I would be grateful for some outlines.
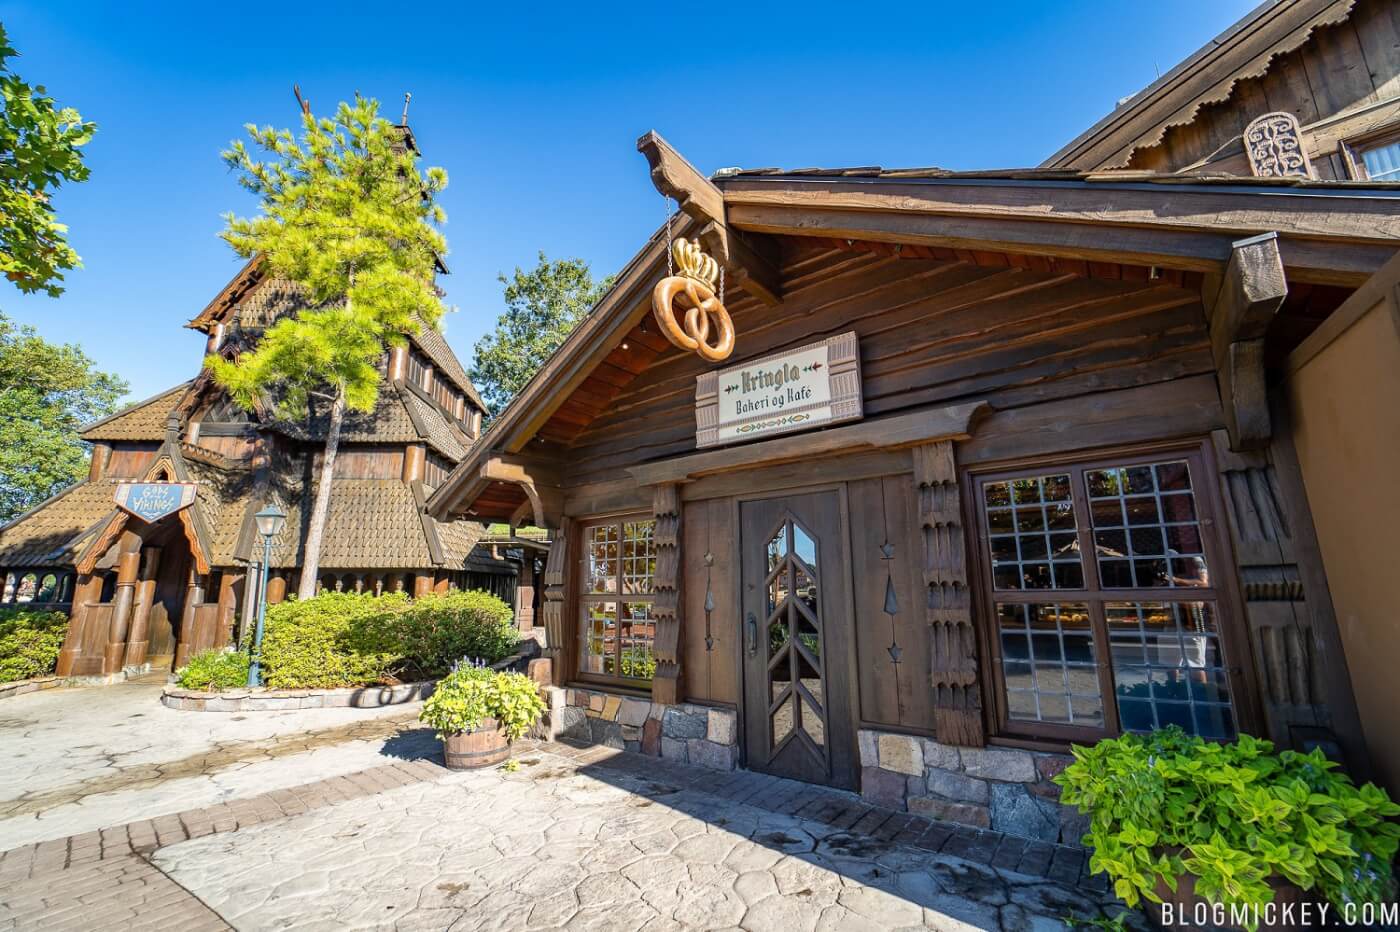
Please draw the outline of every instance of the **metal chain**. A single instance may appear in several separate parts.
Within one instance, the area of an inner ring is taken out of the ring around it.
[[[725,267],[722,263],[720,266],[719,289],[719,303],[723,306],[725,298]]]

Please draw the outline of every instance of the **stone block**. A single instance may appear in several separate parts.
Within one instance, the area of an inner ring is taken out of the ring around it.
[[[603,695],[598,693],[589,693],[587,696],[587,706],[589,710],[598,713],[603,711],[605,700]]]
[[[623,749],[625,745],[621,730],[621,726],[615,722],[611,722],[601,717],[589,719],[590,736],[592,743],[619,749]]]
[[[1067,845],[1083,846],[1083,836],[1091,829],[1091,816],[1079,813],[1075,807],[1060,805],[1059,810],[1059,843]]]
[[[660,742],[661,738],[661,723],[659,719],[648,717],[642,727],[641,748],[642,753],[654,756],[660,756],[661,752]]]
[[[990,748],[962,748],[959,752],[963,771],[970,776],[1006,782],[1033,782],[1038,778],[1033,757],[1029,752],[1017,750]]]
[[[536,683],[542,686],[549,686],[552,681],[552,661],[548,658],[536,658],[529,661],[527,665],[527,676]]]
[[[863,798],[873,804],[892,809],[903,810],[906,804],[906,782],[904,776],[878,767],[862,768],[861,793]]]
[[[325,694],[318,694],[308,696],[300,700],[300,708],[307,709],[315,709],[324,708],[325,698]]]
[[[624,741],[631,743],[639,743],[641,739],[641,727],[620,722],[619,724]]]
[[[991,788],[991,827],[995,830],[1019,836],[1053,842],[1058,841],[1060,833],[1059,806],[1039,800],[1030,794],[1025,787],[1017,784],[993,784]]]
[[[333,691],[322,696],[322,706],[325,708],[343,708],[350,707],[352,703],[352,697],[349,693],[341,691]]]
[[[686,740],[674,739],[663,735],[660,739],[661,758],[684,763],[688,761],[688,749]]]
[[[568,691],[554,687],[549,687],[544,690],[545,700],[548,708],[552,711],[564,707],[568,705],[567,698]]]
[[[648,714],[648,718],[660,721],[663,717],[666,707],[665,705],[658,703],[651,703]]]
[[[680,708],[672,706],[667,708],[662,719],[662,732],[664,736],[675,739],[683,739],[704,738],[707,730],[707,717],[699,714],[688,714]]]
[[[859,730],[858,735],[859,760],[861,767],[878,767],[878,752],[877,733],[867,730]]]
[[[650,703],[644,700],[629,698],[621,699],[620,709],[618,717],[622,724],[629,726],[641,727],[647,719],[650,708]]]
[[[217,712],[234,712],[243,710],[243,700],[234,698],[218,697],[204,700],[204,707],[206,711]]]
[[[625,750],[634,753],[639,753],[641,748],[640,741],[636,740],[625,740]]]
[[[1059,774],[1073,762],[1073,757],[1068,755],[1048,754],[1037,754],[1035,758],[1036,769],[1041,780],[1049,781]]]
[[[604,700],[604,706],[602,712],[602,717],[610,722],[616,722],[622,701],[620,697],[614,696],[606,696]]]
[[[961,771],[962,767],[958,748],[954,746],[943,744],[934,740],[925,738],[920,741],[924,759],[925,767],[953,771]]]
[[[689,758],[691,764],[714,770],[728,771],[734,768],[734,745],[721,744],[707,740],[693,739],[687,742]]]
[[[941,820],[954,822],[979,828],[987,828],[991,823],[991,816],[987,807],[968,803],[954,802],[933,797],[913,797],[908,800],[909,811]]]
[[[910,736],[885,733],[880,733],[877,740],[879,768],[910,776],[922,776],[924,772],[923,757],[919,739]]]
[[[928,793],[950,800],[975,803],[985,806],[989,801],[989,787],[988,782],[961,774],[939,769],[930,769],[927,774],[926,784]]]
[[[724,746],[733,745],[736,739],[736,718],[735,713],[725,710],[710,709],[707,713],[707,739],[711,742]]]
[[[591,730],[584,710],[573,706],[558,710],[555,722],[554,733],[556,737],[566,737],[578,740],[591,740]]]

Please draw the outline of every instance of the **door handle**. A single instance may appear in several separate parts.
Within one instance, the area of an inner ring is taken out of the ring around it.
[[[747,614],[746,620],[748,643],[748,651],[751,655],[755,653],[757,649],[757,623],[753,612]]]

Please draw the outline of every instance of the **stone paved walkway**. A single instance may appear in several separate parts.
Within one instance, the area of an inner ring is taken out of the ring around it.
[[[227,715],[184,713],[205,737],[185,735],[101,765],[81,748],[74,765],[58,761],[32,790],[6,800],[12,817],[0,821],[0,929],[529,928],[743,928],[747,929],[976,928],[1012,930],[1062,928],[1064,916],[1096,917],[1116,912],[1096,880],[1085,876],[1083,852],[926,820],[869,806],[855,796],[758,774],[705,771],[602,748],[521,743],[519,771],[446,772],[431,733],[406,720],[403,711],[296,732],[292,722],[257,723],[254,734]],[[81,812],[84,830],[61,838],[26,831],[56,809]],[[129,748],[144,735],[151,701],[131,723],[111,722],[114,748]],[[63,748],[32,708],[22,713],[52,753]],[[25,699],[5,709],[9,722],[0,722],[0,753]],[[166,802],[155,819],[137,806],[150,792]],[[219,781],[254,769],[267,783]],[[161,797],[170,783],[186,785],[180,793]]]

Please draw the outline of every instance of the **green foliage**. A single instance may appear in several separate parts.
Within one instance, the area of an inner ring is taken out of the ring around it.
[[[656,661],[650,651],[645,648],[625,648],[621,653],[621,676],[640,679],[653,679],[656,668]]]
[[[436,326],[443,309],[433,282],[436,257],[446,253],[446,241],[434,225],[446,219],[433,197],[447,186],[446,172],[436,167],[420,173],[417,154],[405,146],[400,131],[378,115],[378,102],[357,96],[353,105],[341,102],[333,118],[303,117],[300,142],[290,131],[247,125],[252,142],[269,160],[259,162],[240,140],[222,155],[244,187],[261,198],[262,215],[247,220],[228,214],[223,237],[241,257],[259,256],[273,274],[302,286],[311,306],[270,326],[255,349],[230,361],[211,355],[207,361],[217,379],[243,407],[250,409],[275,388],[284,414],[301,417],[311,396],[327,391],[342,393],[352,410],[372,411],[378,393],[380,359],[387,345],[398,345],[423,322]]]
[[[64,613],[52,611],[33,611],[21,608],[0,609],[0,682],[8,682],[41,676],[53,672],[68,626],[68,618]]]
[[[395,672],[404,679],[418,679],[445,674],[459,659],[469,658],[491,664],[513,654],[519,641],[510,606],[496,596],[483,591],[453,591],[448,593],[424,595],[385,617],[368,616],[356,622],[351,633],[352,641],[362,650],[393,654],[401,658]]]
[[[241,687],[247,684],[250,661],[248,654],[238,651],[205,650],[191,657],[186,666],[177,671],[177,681],[180,686],[189,689],[216,690]]]
[[[90,141],[97,126],[83,120],[74,108],[57,108],[43,86],[30,86],[11,70],[8,60],[18,55],[0,25],[0,99],[4,100],[0,120],[0,271],[24,293],[43,292],[55,297],[62,293],[63,271],[80,267],[80,259],[66,241],[67,226],[57,222],[51,195],[64,182],[82,183],[90,175],[80,148]]]
[[[1116,894],[1131,906],[1143,898],[1160,903],[1154,889],[1159,879],[1175,891],[1178,875],[1194,874],[1198,894],[1224,906],[1271,903],[1270,877],[1283,878],[1306,890],[1314,890],[1338,907],[1347,902],[1378,902],[1393,896],[1392,860],[1400,843],[1400,827],[1388,820],[1400,812],[1384,791],[1369,783],[1358,788],[1321,753],[1273,752],[1272,743],[1246,736],[1231,744],[1211,743],[1174,727],[1145,736],[1131,734],[1073,750],[1075,761],[1054,780],[1065,789],[1061,800],[1092,816],[1091,827],[1083,842],[1092,848],[1091,869],[1108,873]]]
[[[497,276],[504,286],[505,312],[499,317],[494,331],[483,336],[475,345],[475,360],[470,376],[492,413],[499,413],[522,388],[613,284],[613,275],[594,283],[587,263],[580,259],[550,260],[540,251],[538,265],[527,273],[517,266],[512,277]]]
[[[405,595],[398,593],[376,597],[371,594],[325,592],[311,599],[288,601],[268,606],[261,657],[264,683],[270,688],[325,688],[383,683],[398,659],[394,653],[369,650],[357,638],[358,633],[389,622],[409,601]]]
[[[484,718],[494,718],[511,741],[519,738],[539,720],[545,709],[537,684],[522,674],[510,672],[496,672],[487,668],[461,666],[439,682],[434,692],[425,702],[419,719],[436,730],[440,738],[470,730],[479,726]]]
[[[77,434],[81,425],[111,413],[128,386],[121,378],[95,370],[93,362],[75,344],[57,345],[41,339],[32,327],[18,327],[0,313],[0,429],[6,440],[0,447],[0,522],[8,521],[62,489],[85,478],[88,471],[88,450]]]

